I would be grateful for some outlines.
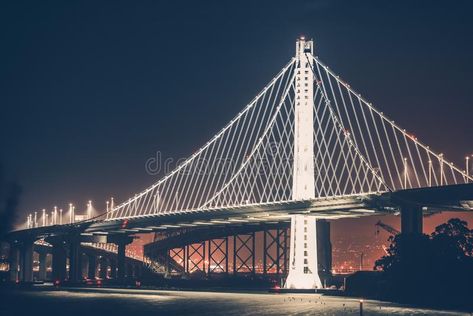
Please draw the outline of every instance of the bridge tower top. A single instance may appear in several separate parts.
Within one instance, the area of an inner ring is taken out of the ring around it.
[[[308,40],[303,36],[302,36],[296,40],[296,58],[299,60],[304,60],[306,59],[305,54],[313,55],[314,49],[314,45],[313,40]]]

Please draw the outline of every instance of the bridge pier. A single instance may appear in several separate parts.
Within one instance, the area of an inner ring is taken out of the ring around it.
[[[105,257],[101,257],[99,261],[99,277],[102,279],[107,279],[108,260],[106,257]]]
[[[97,265],[96,262],[97,260],[95,255],[88,255],[88,263],[87,278],[90,279],[95,279],[96,273],[96,269]]]
[[[324,285],[331,280],[332,276],[331,269],[332,271],[332,247],[330,237],[330,222],[324,219],[320,219],[316,221],[317,229],[317,241],[318,271],[321,281]]]
[[[133,238],[129,236],[115,236],[111,242],[117,245],[118,249],[117,258],[117,278],[119,282],[123,282],[125,281],[126,271],[126,258],[125,254],[126,246],[132,242]]]
[[[423,234],[423,216],[422,207],[417,205],[408,205],[406,204],[401,206],[401,234]]]
[[[10,243],[9,263],[10,275],[10,281],[13,282],[19,282],[20,278],[19,277],[19,250],[17,245],[13,243]]]
[[[39,272],[38,279],[41,281],[45,281],[47,278],[47,264],[46,266],[47,253],[43,251],[42,251],[38,253],[39,255]]]
[[[53,282],[63,282],[66,278],[66,270],[67,258],[65,246],[63,240],[58,240],[54,242],[47,241],[53,245],[52,254],[52,276]]]
[[[131,279],[135,277],[134,272],[134,265],[132,263],[128,263],[127,265],[126,263],[126,277],[129,279]]]
[[[110,278],[112,279],[116,279],[117,277],[117,267],[116,260],[112,259],[110,261],[110,271],[111,269]]]
[[[20,281],[26,283],[33,282],[33,246],[34,242],[29,240],[23,243],[20,249]]]
[[[142,265],[140,265],[135,263],[133,264],[134,266],[134,276],[136,279],[140,279],[142,275]]]
[[[72,239],[69,244],[69,281],[73,283],[77,283],[81,281],[82,279],[81,258],[80,239],[76,238],[72,238]]]
[[[117,279],[121,282],[123,282],[125,278],[125,256],[126,244],[124,243],[120,243],[116,245],[118,245],[117,262]]]
[[[319,272],[318,243],[319,245],[317,229],[318,227],[316,218],[312,216],[302,215],[291,215],[290,258],[288,277],[286,281],[285,287],[291,289],[318,289],[323,288]]]

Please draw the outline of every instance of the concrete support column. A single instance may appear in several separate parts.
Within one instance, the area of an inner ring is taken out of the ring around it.
[[[131,263],[127,263],[129,264],[126,264],[126,277],[130,279],[134,277],[133,272],[133,265]]]
[[[38,279],[41,281],[45,281],[46,279],[46,267],[47,269],[46,263],[47,253],[45,252],[40,252],[39,255],[39,272]]]
[[[88,271],[87,276],[88,274],[88,279],[95,279],[96,273],[96,256],[94,255],[89,255],[88,258]]]
[[[101,279],[105,279],[107,278],[107,274],[108,262],[107,258],[103,257],[100,259],[100,263],[99,276]]]
[[[63,241],[57,241],[59,242],[52,243],[53,247],[52,252],[52,276],[53,282],[63,282],[66,278],[66,263],[67,259],[66,252]]]
[[[422,207],[415,205],[403,205],[401,208],[401,234],[423,234],[423,228]]]
[[[115,260],[113,259],[111,259],[110,262],[110,270],[111,268],[110,278],[115,279],[117,278],[117,265]]]
[[[117,278],[119,282],[123,282],[125,280],[126,272],[126,268],[125,261],[126,257],[125,254],[126,246],[132,242],[133,238],[129,236],[116,236],[110,238],[112,242],[118,246],[117,261]]]
[[[19,273],[19,251],[18,246],[12,243],[10,245],[9,261],[10,277],[10,281],[13,282],[17,282],[20,280]]]
[[[81,258],[80,245],[80,240],[78,239],[74,239],[70,242],[69,247],[69,252],[70,256],[69,257],[70,271],[69,280],[73,283],[77,283],[81,281],[82,279]]]
[[[135,264],[134,267],[134,277],[140,279],[142,274],[142,266],[138,264]]]
[[[332,268],[332,247],[330,237],[330,222],[323,219],[321,219],[316,221],[317,229],[317,240],[318,262],[318,267],[319,275],[325,288],[326,283],[329,282],[332,276],[331,270]]]
[[[24,282],[33,282],[33,241],[26,241],[22,246],[20,252],[20,269],[21,281]]]
[[[126,244],[124,243],[120,243],[116,245],[118,245],[117,264],[117,278],[121,281],[123,281],[125,278],[125,256]]]
[[[314,216],[300,215],[291,215],[290,255],[288,276],[286,280],[285,288],[294,289],[319,289],[323,288],[320,276],[319,277],[318,248],[317,220]]]

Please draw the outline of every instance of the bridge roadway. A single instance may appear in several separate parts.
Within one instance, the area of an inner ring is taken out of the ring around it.
[[[32,268],[32,244],[39,239],[44,239],[56,248],[68,248],[70,258],[76,258],[70,261],[72,267],[77,260],[77,250],[83,242],[115,243],[118,247],[117,279],[124,279],[125,246],[133,241],[133,234],[180,230],[191,227],[199,227],[213,229],[235,226],[254,225],[260,223],[275,223],[288,222],[292,214],[304,214],[316,216],[322,219],[334,219],[367,216],[378,214],[401,214],[401,232],[406,233],[422,233],[422,214],[428,212],[473,210],[473,183],[465,184],[424,188],[338,198],[332,198],[243,206],[239,207],[204,210],[146,216],[130,219],[84,221],[66,225],[56,225],[13,231],[9,236],[13,250],[20,253],[20,263],[23,267],[15,278],[27,282],[32,280],[32,273],[27,272]],[[66,263],[65,255],[54,256],[62,259],[53,261],[53,270],[62,270]],[[72,280],[78,281],[80,277],[73,267]],[[61,280],[65,277],[63,273],[55,276]]]

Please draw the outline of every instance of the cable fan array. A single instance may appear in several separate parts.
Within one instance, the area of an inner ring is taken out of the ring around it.
[[[280,103],[285,100],[285,96],[293,82],[293,76],[295,65],[295,59],[292,59],[246,107],[239,113],[220,131],[207,143],[173,171],[160,180],[155,184],[132,198],[115,207],[106,215],[106,219],[116,219],[191,211],[200,209],[228,184],[249,158],[261,145],[263,136],[267,133],[281,107]]]
[[[292,201],[294,154],[294,131],[295,109],[298,88],[295,79],[299,61],[292,59],[246,107],[206,144],[174,170],[152,186],[112,209],[105,215],[108,220],[207,210],[248,205],[256,205]],[[414,188],[454,184],[473,179],[401,128],[365,100],[318,59],[310,54],[305,55],[311,62],[314,79],[313,130],[314,152],[314,179],[315,187],[314,198],[340,197]]]
[[[323,90],[334,113],[357,149],[389,190],[395,191],[405,189],[447,185],[462,183],[473,180],[470,176],[445,159],[443,155],[433,152],[429,147],[422,143],[414,136],[398,126],[394,121],[388,119],[386,115],[376,109],[344,82],[332,71],[317,58],[313,56],[308,56],[314,60],[314,73]]]

